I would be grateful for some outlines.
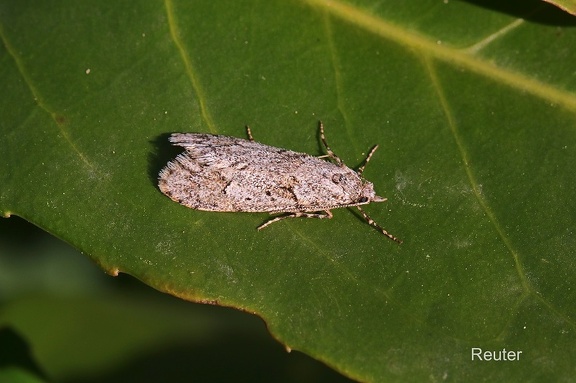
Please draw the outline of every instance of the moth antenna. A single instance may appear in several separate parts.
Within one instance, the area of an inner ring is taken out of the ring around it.
[[[363,217],[367,222],[367,223],[375,228],[390,239],[401,245],[402,241],[389,233],[382,227],[375,222],[371,217],[358,206],[355,207],[359,210]]]
[[[335,161],[337,165],[341,166],[343,165],[343,161],[336,155],[328,145],[325,137],[324,128],[322,121],[319,121],[319,127],[321,140],[326,150],[328,157],[329,157]]]
[[[379,146],[377,145],[375,145],[370,151],[367,156],[362,165],[357,171],[358,176],[362,176],[363,172],[364,171],[366,166],[370,160],[375,151],[377,150]]]

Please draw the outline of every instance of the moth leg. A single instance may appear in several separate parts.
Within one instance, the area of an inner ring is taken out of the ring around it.
[[[298,218],[302,217],[305,218],[332,219],[333,215],[330,210],[324,210],[326,211],[316,213],[312,213],[300,212],[289,213],[285,215],[278,216],[271,219],[258,226],[257,230],[260,230],[275,222],[288,218]]]
[[[362,166],[356,171],[359,176],[362,176],[363,171],[364,171],[366,166],[370,160],[375,151],[378,149],[378,145],[375,145],[370,151],[367,156]]]
[[[249,141],[254,142],[254,139],[252,135],[250,127],[247,124],[246,126],[246,131]]]
[[[383,228],[375,222],[372,218],[368,216],[368,214],[363,211],[359,206],[356,206],[358,210],[359,210],[363,217],[367,222],[370,225],[378,230],[384,235],[388,237],[390,239],[400,244],[402,243],[402,241],[390,234]]]
[[[343,161],[334,153],[328,145],[325,137],[324,128],[322,121],[319,121],[319,127],[321,140],[326,150],[327,154],[328,155],[320,156],[320,158],[328,156],[330,158],[335,161],[337,165],[341,166],[343,165]]]

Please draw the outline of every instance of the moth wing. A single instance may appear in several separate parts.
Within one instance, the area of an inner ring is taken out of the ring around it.
[[[286,169],[286,163],[295,166],[304,161],[304,157],[314,158],[307,155],[269,146],[239,138],[204,134],[173,134],[169,140],[175,145],[184,147],[186,151],[178,156],[159,173],[159,189],[172,199],[188,207],[200,210],[231,212],[236,211],[259,212],[299,211],[297,198],[293,190],[294,179]]]

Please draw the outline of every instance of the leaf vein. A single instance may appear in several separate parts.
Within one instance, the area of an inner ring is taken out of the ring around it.
[[[420,34],[385,21],[369,13],[365,10],[336,0],[299,0],[316,8],[325,10],[329,13],[349,23],[366,30],[374,34],[388,39],[422,54],[430,56],[437,59],[499,81],[509,86],[531,94],[554,104],[560,105],[572,112],[576,112],[576,94],[559,89],[544,83],[526,75],[498,66],[493,62],[471,54],[468,50],[455,48],[430,39]]]
[[[466,52],[470,54],[474,54],[480,51],[499,38],[502,37],[511,31],[515,29],[521,25],[526,21],[523,19],[518,19],[497,31],[491,34],[475,44],[465,49],[465,53]]]
[[[201,113],[203,119],[207,125],[211,133],[218,133],[212,117],[207,106],[207,98],[204,92],[192,61],[190,53],[187,50],[180,36],[175,16],[174,7],[172,0],[165,0],[164,2],[166,10],[170,35],[177,49],[184,64],[186,74],[196,95],[197,95]]]
[[[471,167],[467,152],[458,130],[457,124],[451,111],[435,69],[430,58],[426,56],[424,59],[426,67],[438,96],[442,108],[458,150],[462,159],[463,166],[474,195],[504,244],[511,254],[522,285],[525,290],[534,293],[534,289],[529,283],[520,261],[518,252],[513,246],[510,240],[504,231],[495,214],[488,204],[486,200],[482,195],[481,188]]]
[[[96,167],[92,163],[77,146],[75,142],[71,138],[68,131],[64,127],[64,122],[62,122],[62,115],[52,110],[45,101],[40,92],[33,83],[33,80],[26,70],[22,59],[7,38],[2,25],[0,23],[0,37],[7,51],[14,61],[22,79],[27,86],[36,104],[46,113],[51,117],[67,144],[68,144],[84,164],[93,171],[96,171]]]

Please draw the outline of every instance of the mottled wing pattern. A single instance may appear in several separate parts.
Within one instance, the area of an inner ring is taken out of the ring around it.
[[[187,150],[168,164],[159,175],[159,186],[162,192],[177,202],[194,209],[213,211],[276,212],[311,211],[323,210],[352,203],[347,196],[343,201],[340,187],[333,182],[333,175],[337,173],[358,178],[353,171],[312,156],[251,141],[232,137],[203,134],[173,134],[170,140],[175,145],[183,147]],[[334,193],[330,193],[330,188],[335,188]]]

